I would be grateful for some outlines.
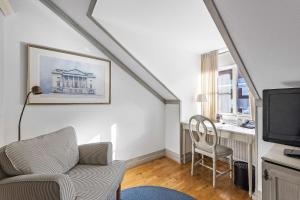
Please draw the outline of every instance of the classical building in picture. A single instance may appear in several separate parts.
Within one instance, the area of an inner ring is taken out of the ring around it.
[[[56,69],[52,71],[52,92],[54,93],[71,94],[84,94],[95,95],[95,89],[94,85],[95,79],[96,78],[93,73],[87,73],[76,69],[68,70]]]

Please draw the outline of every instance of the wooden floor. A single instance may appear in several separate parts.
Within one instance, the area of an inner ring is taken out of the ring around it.
[[[138,186],[161,186],[177,190],[183,192],[192,196],[197,199],[202,200],[249,200],[248,193],[236,187],[231,181],[228,174],[217,179],[217,185],[216,189],[213,189],[212,184],[212,172],[205,168],[200,166],[196,167],[196,175],[192,177],[190,174],[190,163],[185,165],[181,165],[172,160],[166,158],[162,158],[136,167],[131,169],[127,170],[124,180],[122,184],[122,189]],[[218,165],[218,169],[224,170],[228,166],[221,162]]]

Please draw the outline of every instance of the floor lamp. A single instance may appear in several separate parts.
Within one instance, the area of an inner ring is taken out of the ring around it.
[[[38,86],[33,86],[29,92],[27,94],[24,104],[22,111],[20,115],[18,126],[18,141],[22,140],[21,139],[21,123],[24,111],[27,104],[28,99],[30,95],[31,94],[35,95],[39,95],[42,94],[42,91],[40,87]]]
[[[206,101],[207,103],[207,99],[206,95],[202,94],[198,94],[196,100],[197,102],[201,103],[201,115],[203,115],[203,109],[204,107],[203,105]]]

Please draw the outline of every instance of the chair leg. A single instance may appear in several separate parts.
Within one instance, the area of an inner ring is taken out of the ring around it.
[[[202,153],[201,156],[202,161],[201,162],[203,166],[204,164],[204,155]]]
[[[215,188],[216,184],[216,157],[213,157],[212,162],[213,160],[213,188]]]
[[[233,155],[230,155],[229,160],[230,164],[229,162],[230,166],[230,179],[233,179]]]
[[[192,146],[192,155],[191,168],[191,176],[195,175],[194,174],[194,158],[195,160],[194,155],[195,157],[194,153],[194,149]]]
[[[116,200],[121,200],[121,185],[119,185],[119,187],[116,192]]]

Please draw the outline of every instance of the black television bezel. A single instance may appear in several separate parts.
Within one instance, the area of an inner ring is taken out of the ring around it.
[[[298,140],[291,141],[289,140],[285,140],[284,137],[281,139],[276,139],[271,137],[271,134],[269,130],[269,115],[270,95],[279,94],[299,94],[300,96],[300,88],[287,88],[283,89],[273,89],[263,90],[263,140],[268,142],[272,142],[282,144],[298,147],[300,147],[300,136]]]

